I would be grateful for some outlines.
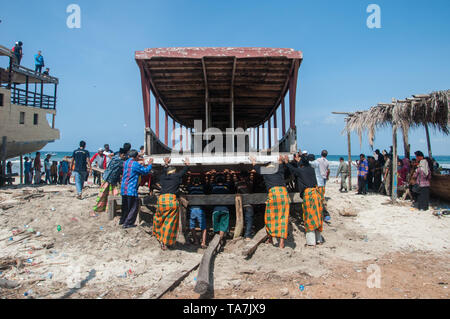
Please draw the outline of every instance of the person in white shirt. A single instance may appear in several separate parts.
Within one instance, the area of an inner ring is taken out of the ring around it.
[[[324,221],[328,223],[332,220],[326,208],[325,191],[325,186],[330,174],[329,163],[326,158],[329,153],[324,149],[321,153],[321,158],[315,160],[310,163],[313,168],[314,168],[316,175],[317,182],[319,190],[322,196],[323,203],[323,207]]]

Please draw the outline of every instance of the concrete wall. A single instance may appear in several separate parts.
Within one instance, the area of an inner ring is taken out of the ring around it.
[[[60,138],[60,133],[58,129],[53,129],[49,124],[47,120],[47,114],[56,114],[56,110],[49,110],[26,106],[11,104],[10,91],[4,88],[0,88],[0,94],[3,94],[3,106],[0,106],[0,144],[2,136],[7,136],[8,157],[13,153],[22,152],[33,149],[27,152],[38,150],[44,146],[49,142],[56,140]],[[22,111],[24,114],[24,124],[20,124],[20,115]],[[38,122],[36,126],[34,123],[34,116],[36,113],[38,117]],[[25,149],[23,145],[28,145]],[[16,150],[13,148],[19,148]]]

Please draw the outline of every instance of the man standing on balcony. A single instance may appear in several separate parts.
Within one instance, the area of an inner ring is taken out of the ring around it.
[[[77,193],[77,199],[82,199],[82,191],[85,179],[88,175],[87,167],[91,170],[90,156],[88,151],[85,149],[86,145],[85,141],[80,141],[79,145],[81,146],[78,149],[74,151],[72,157],[71,166],[72,168],[75,163],[75,167],[73,171],[73,176],[74,174]]]
[[[42,55],[41,56],[41,51],[37,51],[39,52],[35,55],[35,72],[37,72],[41,73],[43,68],[45,64],[44,63],[44,59]]]
[[[12,50],[14,53],[16,60],[17,65],[21,65],[20,64],[23,54],[22,47],[23,43],[20,41],[19,41],[15,43],[15,45]]]

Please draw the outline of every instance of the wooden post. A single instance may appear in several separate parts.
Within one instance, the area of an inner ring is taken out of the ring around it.
[[[150,92],[149,85],[145,71],[142,65],[139,65],[141,77],[141,84],[143,100],[144,116],[146,128],[147,128],[151,127],[150,108]]]
[[[23,157],[24,156],[20,155],[20,184],[23,184]]]
[[[236,216],[236,221],[234,233],[234,237],[232,238],[236,239],[242,235],[243,227],[244,227],[243,220],[243,213],[242,196],[238,193],[235,198]]]
[[[428,153],[429,158],[432,158],[432,153],[430,139],[429,131],[428,126],[427,124],[424,124],[425,128],[427,141]]]
[[[0,186],[5,182],[4,178],[6,174],[6,162],[7,144],[7,136],[3,136],[2,139],[1,155],[0,159],[1,169],[1,177],[2,177]]]
[[[168,114],[166,110],[165,113],[165,145],[168,146]]]
[[[269,116],[268,123],[268,148],[271,149],[272,145],[271,140],[272,136],[271,135],[271,119]]]
[[[348,172],[349,176],[348,183],[348,190],[351,191],[352,189],[352,168],[351,149],[351,144],[350,131],[347,131],[348,147]]]
[[[183,141],[182,130],[182,126],[180,122],[179,126],[180,130],[179,138],[180,144],[180,150],[183,151]]]
[[[281,114],[282,120],[282,135],[283,137],[286,133],[286,123],[285,106],[285,99],[283,96],[282,103],[282,116]]]
[[[257,146],[256,148],[258,152],[260,148],[260,130],[259,125],[256,129],[257,141]]]
[[[273,120],[274,124],[273,123],[274,131],[274,144],[277,144],[278,140],[278,135],[277,118],[277,112],[275,111],[273,116]]]
[[[211,274],[211,260],[216,250],[220,243],[220,237],[217,233],[209,244],[202,258],[199,268],[196,284],[193,291],[202,295],[206,294],[211,287],[210,272]]]
[[[409,133],[408,131],[409,127],[404,127],[402,124],[401,129],[402,127],[402,132],[404,148],[404,154],[405,158],[410,158],[410,149],[409,140],[408,142],[409,136],[408,138]]]
[[[40,106],[42,109],[43,101],[43,94],[44,96],[43,89],[43,80],[41,80],[41,84],[40,97]]]
[[[184,198],[182,196],[179,200],[179,210],[180,214],[179,219],[179,231],[177,235],[177,242],[184,244],[186,243],[186,237],[185,237],[187,229],[187,210],[185,204],[188,201]]]
[[[188,140],[189,142],[188,130],[186,126],[185,128],[185,150],[188,151],[189,149]]]
[[[26,79],[26,90],[25,101],[25,105],[28,105],[28,98],[29,82],[29,78],[27,74]]]
[[[298,75],[299,61],[300,60],[295,60],[293,73],[289,82],[289,93],[290,115],[290,127],[292,130],[295,126],[296,101],[296,92]]]
[[[397,170],[397,124],[393,124],[393,144],[392,173],[392,195],[391,197],[393,203],[397,200],[397,180],[398,182],[397,175],[398,175]]]
[[[56,108],[57,92],[57,85],[55,82],[54,87],[54,106],[53,108],[57,109]]]
[[[155,130],[156,136],[159,140],[159,102],[157,98],[155,98]]]
[[[175,121],[176,120],[172,119],[173,124],[172,127],[172,148],[176,147],[175,146]]]
[[[52,114],[52,127],[54,130],[55,126],[55,114]]]
[[[262,149],[266,148],[265,147],[265,123],[263,123],[262,126]]]

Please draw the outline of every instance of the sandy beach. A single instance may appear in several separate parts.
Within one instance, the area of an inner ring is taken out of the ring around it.
[[[284,250],[269,244],[261,244],[251,258],[243,259],[242,252],[247,243],[242,239],[229,239],[223,251],[217,255],[214,262],[214,298],[449,298],[449,217],[435,217],[432,212],[447,205],[435,201],[431,203],[432,209],[426,212],[419,212],[406,201],[391,205],[387,197],[373,194],[365,196],[339,192],[337,183],[332,180],[327,185],[328,208],[333,222],[324,225],[325,244],[313,248],[305,247],[305,236],[296,211],[291,212],[288,241]],[[111,222],[105,213],[96,218],[88,217],[98,193],[98,187],[91,184],[85,187],[83,200],[76,200],[74,185],[17,186],[0,189],[0,279],[7,279],[19,285],[14,288],[0,290],[0,298],[153,298],[155,292],[176,274],[191,269],[201,260],[204,251],[190,244],[177,244],[175,250],[161,251],[157,240],[151,236],[151,225],[145,221],[148,210],[143,208],[141,222],[138,227],[125,230],[117,226],[118,216]],[[165,294],[162,298],[200,298],[193,290],[198,270],[194,270],[174,289]],[[378,288],[369,288],[368,279],[375,271],[379,274]],[[341,216],[347,214],[356,216]]]

